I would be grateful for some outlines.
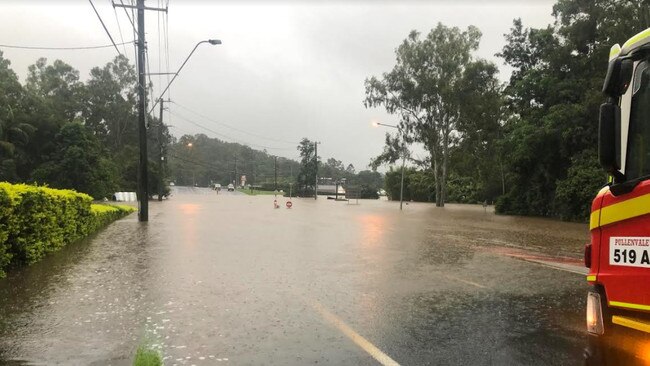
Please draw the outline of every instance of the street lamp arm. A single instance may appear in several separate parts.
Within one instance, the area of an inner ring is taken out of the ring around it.
[[[387,124],[382,123],[378,122],[376,122],[376,125],[381,126],[393,128],[398,129],[400,129],[399,126]]]
[[[180,67],[176,72],[173,77],[167,85],[160,95],[160,97],[155,99],[155,104],[150,108],[152,109],[148,112],[151,113],[164,95],[186,64],[190,58],[199,46],[204,43],[209,43],[213,45],[221,44],[221,40],[212,39],[206,40],[198,42],[184,61]]]

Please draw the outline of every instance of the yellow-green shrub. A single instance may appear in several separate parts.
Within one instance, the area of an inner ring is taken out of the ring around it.
[[[130,213],[136,210],[133,207],[124,205],[117,205],[95,204],[91,204],[91,212],[94,217],[94,230],[95,230],[105,225]]]
[[[12,259],[12,255],[9,249],[9,245],[7,240],[9,235],[8,231],[9,231],[12,208],[10,198],[6,191],[0,188],[0,276],[4,275],[2,269],[6,267]]]
[[[83,237],[96,230],[107,223],[133,211],[122,207],[111,209],[104,205],[91,205],[92,200],[90,196],[70,190],[61,190],[22,184],[11,184],[4,182],[0,182],[0,277],[4,277],[4,269],[10,264],[30,264],[39,260],[48,253],[61,249],[65,245]]]

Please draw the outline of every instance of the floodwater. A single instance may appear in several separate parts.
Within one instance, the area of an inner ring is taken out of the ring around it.
[[[135,214],[114,223],[92,237],[72,245],[30,267],[12,271],[6,279],[0,280],[0,364],[129,365],[138,346],[144,343],[161,350],[167,365],[302,365],[306,364],[351,365],[401,364],[489,365],[580,364],[584,345],[585,279],[580,270],[567,271],[524,258],[555,258],[575,269],[588,235],[587,225],[542,219],[499,216],[480,206],[450,205],[441,209],[428,204],[407,204],[401,213],[396,202],[360,200],[358,205],[324,199],[293,199],[293,209],[283,208],[287,198],[277,197],[282,209],[273,209],[273,196],[247,196],[205,189],[176,187],[171,200],[150,203],[150,223],[139,223]]]

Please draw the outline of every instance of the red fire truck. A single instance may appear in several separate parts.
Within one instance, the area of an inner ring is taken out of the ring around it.
[[[585,248],[585,265],[590,269],[586,279],[590,285],[587,300],[587,316],[588,346],[585,352],[586,363],[622,365],[635,364],[650,364],[650,28],[631,38],[621,46],[617,44],[611,48],[607,73],[603,88],[607,99],[600,109],[599,132],[599,160],[611,179],[592,202],[590,221],[591,242]]]

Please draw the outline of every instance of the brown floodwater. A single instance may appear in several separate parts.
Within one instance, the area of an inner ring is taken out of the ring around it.
[[[150,223],[139,223],[135,214],[118,221],[89,238],[69,246],[32,266],[13,270],[0,283],[0,364],[129,365],[138,346],[143,343],[161,351],[167,365],[216,364],[252,365],[267,364],[378,364],[376,358],[340,327],[342,323],[400,364],[574,364],[580,362],[584,338],[583,321],[586,285],[583,276],[512,257],[504,249],[544,256],[580,259],[589,234],[587,225],[544,219],[495,215],[490,207],[451,204],[439,209],[429,204],[409,203],[401,213],[396,202],[360,200],[358,205],[324,199],[293,199],[293,209],[283,208],[286,198],[278,197],[282,209],[273,209],[273,196],[248,196],[197,188],[177,187],[168,202],[151,202]]]

